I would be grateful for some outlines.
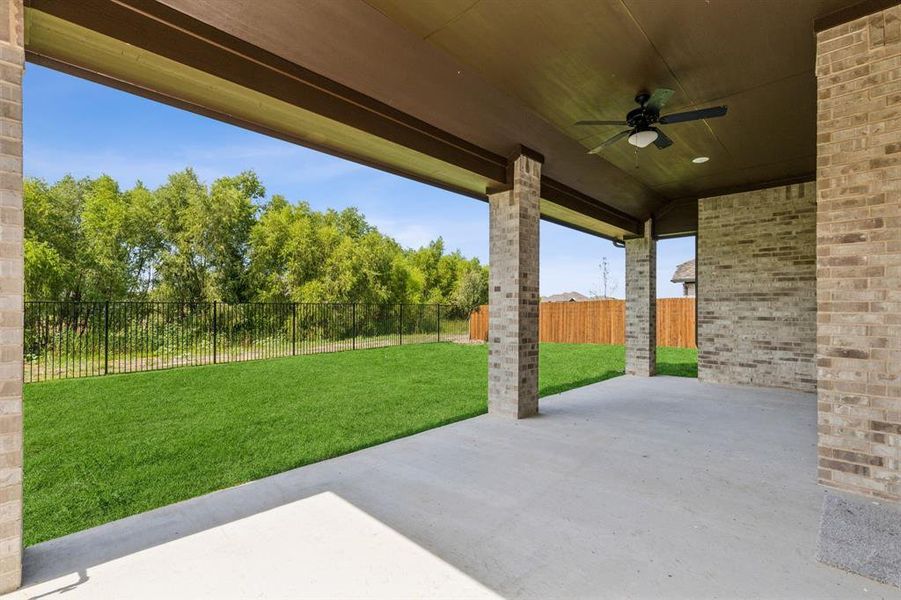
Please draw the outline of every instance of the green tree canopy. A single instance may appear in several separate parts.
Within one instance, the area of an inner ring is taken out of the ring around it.
[[[256,301],[403,303],[445,303],[466,311],[487,301],[487,267],[456,252],[446,253],[441,237],[420,249],[406,249],[368,223],[358,209],[315,211],[305,202],[293,203],[277,194],[267,200],[265,187],[254,172],[246,171],[232,177],[220,177],[207,186],[192,169],[171,174],[165,184],[152,191],[140,183],[125,192],[109,175],[78,180],[68,176],[51,185],[40,179],[25,180],[25,230],[26,298],[52,300],[146,299],[188,301],[218,300],[232,303]]]

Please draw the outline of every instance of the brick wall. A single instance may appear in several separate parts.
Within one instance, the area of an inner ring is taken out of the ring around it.
[[[816,311],[815,260],[816,196],[814,183],[806,183],[704,199],[699,204],[697,265],[698,339],[698,370],[701,381],[779,387],[811,392],[815,390]]]
[[[510,166],[513,189],[489,195],[489,258],[490,262],[489,299],[491,314],[488,339],[489,353],[489,413],[520,418],[538,413],[539,275],[539,204],[541,163],[521,154]]]
[[[818,309],[819,481],[827,485],[882,498],[901,500],[901,5],[818,33],[817,38],[818,123],[817,142],[818,233],[817,238]]]
[[[23,9],[21,0],[0,0],[0,593],[18,588],[21,580],[22,524],[22,377],[23,289],[24,285],[23,270],[22,154],[22,97],[21,86],[24,61],[23,38]]]
[[[625,370],[626,374],[640,376],[653,376],[656,370],[656,242],[652,236],[652,224],[649,220],[645,225],[645,236],[638,238],[625,240],[625,279]]]

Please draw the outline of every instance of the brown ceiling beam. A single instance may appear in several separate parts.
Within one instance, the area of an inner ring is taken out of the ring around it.
[[[616,243],[621,241],[620,238],[612,236],[585,228],[578,225],[561,220],[557,218],[545,215],[541,215],[541,220],[551,223],[590,235],[611,241]]]
[[[884,10],[898,4],[900,0],[865,0],[863,1],[841,9],[832,13],[819,17],[814,20],[814,32],[818,33],[837,26]]]
[[[793,176],[764,181],[722,187],[709,190],[705,192],[700,196],[693,199],[697,200],[700,198],[708,198],[753,191],[810,182],[816,180],[816,174],[813,172]],[[682,198],[675,201],[683,200],[686,198]]]
[[[679,237],[693,235],[697,232],[698,222],[698,200],[694,198],[687,198],[671,201],[654,214],[654,238]]]
[[[490,152],[387,105],[153,0],[26,0],[27,6],[171,60],[312,112],[499,182],[504,182],[506,174],[506,158]]]
[[[587,216],[609,224],[634,234],[639,234],[642,230],[642,225],[639,220],[623,212],[603,204],[591,197],[546,176],[542,176],[540,195],[544,199]]]
[[[341,152],[332,147],[320,145],[305,138],[300,138],[280,130],[273,129],[229,114],[177,98],[143,87],[117,79],[36,53],[26,49],[26,59],[30,62],[77,77],[142,97],[261,134],[305,147],[333,156],[413,180],[482,201],[486,200],[484,194],[475,193],[465,188],[455,186],[439,180],[421,176],[415,173],[398,169],[357,156]]]

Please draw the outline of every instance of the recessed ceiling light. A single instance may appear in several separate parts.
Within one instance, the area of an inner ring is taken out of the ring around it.
[[[692,160],[693,163],[699,164],[706,163],[709,159],[709,157],[705,156],[700,156],[693,159]]]

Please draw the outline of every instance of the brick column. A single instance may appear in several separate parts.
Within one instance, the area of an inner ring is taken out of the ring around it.
[[[817,381],[819,408],[819,481],[825,485],[878,498],[901,501],[901,61],[901,4],[817,33],[816,71],[818,86],[817,145]]]
[[[489,413],[516,418],[527,417],[538,413],[538,341],[539,281],[539,206],[541,162],[535,158],[521,154],[510,161],[508,181],[513,185],[511,189],[489,195],[490,214],[489,349]]]
[[[17,589],[21,583],[22,534],[22,457],[23,309],[23,227],[22,194],[23,184],[22,161],[22,78],[24,63],[23,0],[0,0],[0,593]]]
[[[645,222],[645,236],[626,240],[626,316],[626,374],[640,376],[653,376],[656,372],[656,242],[652,236],[652,221]]]

